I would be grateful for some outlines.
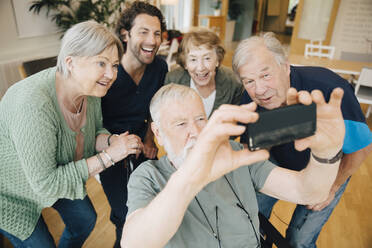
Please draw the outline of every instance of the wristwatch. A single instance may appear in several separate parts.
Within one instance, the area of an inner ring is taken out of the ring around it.
[[[333,164],[342,159],[343,155],[343,152],[341,148],[340,150],[333,158],[329,159],[322,158],[318,157],[312,153],[311,153],[314,159],[319,162],[322,163],[329,164]]]

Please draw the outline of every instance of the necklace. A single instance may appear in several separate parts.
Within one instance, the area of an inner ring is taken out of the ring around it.
[[[77,114],[81,112],[82,110],[85,98],[83,96],[83,98],[80,103],[79,106],[80,107],[77,107],[74,100],[72,100],[73,106],[74,107],[76,112],[75,113]]]
[[[68,83],[68,79],[63,78],[58,71],[57,73],[56,71],[56,82],[55,80],[56,93],[59,104],[64,106],[63,109],[65,109],[74,114],[77,114],[81,112],[83,108],[85,97],[86,96],[69,97],[69,92],[71,93],[72,92],[71,87],[66,87],[67,84],[67,86],[71,84],[72,83]],[[82,99],[78,105],[78,107],[75,103],[75,100],[80,99],[78,98],[82,98]]]

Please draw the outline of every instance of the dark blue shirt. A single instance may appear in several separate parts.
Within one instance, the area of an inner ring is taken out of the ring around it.
[[[291,66],[290,79],[290,85],[298,90],[298,91],[303,90],[311,92],[312,90],[317,89],[323,92],[322,93],[328,103],[332,90],[335,88],[340,87],[344,90],[344,94],[341,107],[346,129],[345,137],[343,147],[343,152],[346,154],[355,152],[369,145],[372,141],[372,134],[368,126],[365,121],[365,117],[355,96],[353,87],[344,79],[335,73],[325,68],[317,67],[297,67]],[[309,162],[310,154],[310,149],[300,152],[294,149],[294,142],[289,143],[273,147],[272,147],[270,151],[271,158],[273,162],[282,167],[298,171],[304,169]],[[248,103],[252,101],[246,91],[245,91],[242,97],[241,104]],[[241,143],[246,143],[246,135],[241,135]],[[259,107],[258,112],[264,108]]]
[[[117,79],[116,80],[107,93],[102,99],[102,107],[103,123],[104,127],[112,133],[121,133],[128,131],[132,134],[136,134],[144,140],[148,125],[147,122],[150,116],[149,109],[150,102],[153,96],[164,83],[165,76],[168,71],[166,62],[160,58],[156,57],[151,64],[147,65],[142,78],[137,86],[136,84],[130,76],[121,65],[119,65]]]

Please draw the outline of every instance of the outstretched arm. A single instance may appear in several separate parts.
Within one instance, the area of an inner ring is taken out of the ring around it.
[[[317,130],[315,135],[295,142],[295,146],[297,150],[303,150],[310,146],[312,154],[309,163],[305,169],[299,172],[289,170],[282,168],[275,168],[269,175],[264,186],[261,190],[263,193],[285,200],[301,204],[312,204],[325,200],[336,177],[338,170],[340,160],[330,164],[317,161],[314,156],[326,159],[333,158],[342,148],[345,131],[345,128],[340,106],[343,94],[342,89],[335,89],[332,93],[329,103],[326,103],[321,92],[315,89],[310,95],[308,92],[298,92],[294,89],[289,89],[287,99],[288,104],[300,102],[306,104],[310,104],[313,100],[317,105]]]
[[[184,163],[171,177],[164,189],[144,208],[138,209],[128,216],[124,229],[121,243],[122,247],[163,247],[172,237],[176,232],[182,221],[184,215],[189,204],[194,197],[205,185],[219,178],[223,175],[241,166],[253,163],[268,158],[268,151],[262,151],[251,152],[247,150],[233,151],[228,141],[229,136],[242,134],[245,128],[236,124],[238,122],[246,123],[257,121],[258,115],[253,112],[257,106],[254,103],[246,106],[240,106],[224,105],[214,112],[208,123],[198,137],[197,142]]]

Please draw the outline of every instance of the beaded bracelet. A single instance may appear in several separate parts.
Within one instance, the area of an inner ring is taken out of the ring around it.
[[[106,157],[109,161],[111,161],[113,167],[115,164],[115,163],[109,154],[104,150],[102,150],[102,152]]]
[[[103,170],[107,169],[107,168],[104,163],[99,153],[97,153],[96,156],[98,159],[103,169]]]

